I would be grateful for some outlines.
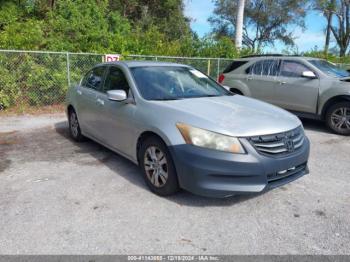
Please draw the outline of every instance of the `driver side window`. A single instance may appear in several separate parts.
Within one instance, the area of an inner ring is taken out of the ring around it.
[[[114,66],[111,66],[108,71],[104,85],[103,90],[101,91],[106,92],[110,90],[124,90],[128,95],[130,87],[127,80],[122,70]]]
[[[302,64],[296,61],[286,60],[285,59],[282,63],[280,73],[281,76],[288,77],[302,77],[302,73],[305,71],[311,71],[309,68]]]

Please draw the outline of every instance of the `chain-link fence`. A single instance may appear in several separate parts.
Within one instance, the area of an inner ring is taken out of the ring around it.
[[[214,58],[210,58],[188,57],[165,56],[134,55],[126,55],[123,59],[130,60],[147,60],[167,62],[171,62],[183,64],[190,65],[206,73],[212,77],[217,79],[219,75],[233,59]]]
[[[96,64],[101,62],[101,55],[80,53],[46,52],[18,51],[14,51],[0,50],[0,106],[2,109],[12,107],[39,106],[60,104],[64,102],[66,92],[69,85],[79,80],[86,70]]]
[[[0,110],[7,108],[16,107],[26,108],[28,106],[41,106],[61,104],[64,102],[65,96],[68,86],[76,84],[87,70],[97,63],[101,63],[104,59],[104,55],[100,54],[84,53],[48,52],[30,51],[0,50]],[[130,60],[148,60],[174,62],[191,65],[216,79],[220,72],[230,63],[230,59],[210,58],[174,57],[162,56],[125,55],[121,59]]]
[[[0,50],[0,110],[15,107],[26,109],[27,107],[53,105],[58,105],[64,102],[68,86],[77,84],[86,71],[96,64],[104,61],[105,54],[59,52],[4,50]],[[167,56],[133,55],[123,55],[122,60],[146,60],[172,62],[190,65],[206,73],[215,79],[233,59],[213,58],[185,57]],[[349,70],[350,64],[337,64],[342,68]]]

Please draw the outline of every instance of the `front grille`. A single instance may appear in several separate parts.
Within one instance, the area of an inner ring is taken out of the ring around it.
[[[303,163],[303,164],[289,168],[285,170],[283,170],[270,174],[267,175],[267,178],[268,182],[271,182],[279,180],[297,174],[306,170],[307,164],[308,163]]]
[[[304,140],[304,133],[302,127],[298,127],[298,128],[282,133],[277,134],[260,136],[250,137],[249,140],[251,143],[259,153],[272,156],[276,156],[290,154],[300,149],[303,144]]]

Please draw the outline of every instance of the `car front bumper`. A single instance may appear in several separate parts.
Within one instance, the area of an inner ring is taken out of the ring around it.
[[[170,151],[173,157],[174,163],[177,171],[180,187],[193,193],[199,195],[211,197],[227,197],[237,194],[262,192],[288,183],[304,175],[310,173],[307,166],[310,144],[306,136],[303,145],[295,152],[287,156],[273,157],[259,154],[247,140],[243,139],[241,141],[248,154],[235,154],[208,149],[185,144],[181,145],[171,146]]]

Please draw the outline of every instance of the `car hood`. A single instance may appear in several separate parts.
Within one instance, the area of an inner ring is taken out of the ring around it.
[[[238,95],[232,96],[208,97],[156,102],[174,111],[171,115],[176,115],[174,121],[181,122],[201,128],[228,135],[240,137],[262,135],[279,133],[291,130],[301,125],[300,120],[292,114],[275,106],[250,98]]]

